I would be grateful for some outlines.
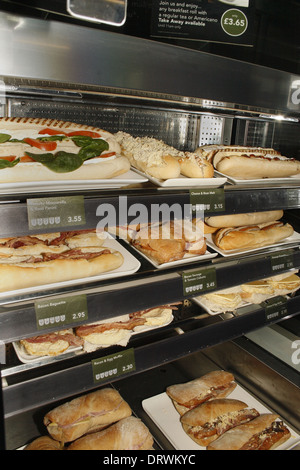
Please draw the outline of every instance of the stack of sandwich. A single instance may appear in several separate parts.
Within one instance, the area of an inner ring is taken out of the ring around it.
[[[294,229],[290,224],[281,220],[284,214],[282,210],[273,210],[260,212],[240,214],[232,214],[220,216],[205,217],[206,233],[211,233],[212,240],[215,245],[222,250],[226,251],[237,250],[254,249],[261,248],[281,242],[294,234]]]
[[[20,340],[19,345],[22,348],[21,357],[23,352],[30,357],[53,356],[58,356],[73,347],[80,347],[86,352],[90,352],[100,348],[104,348],[115,345],[126,347],[133,333],[140,333],[149,329],[158,328],[166,326],[173,321],[173,310],[176,310],[178,303],[175,303],[138,311],[130,314],[99,321],[92,324],[82,325],[74,329],[63,330]]]
[[[231,373],[220,370],[211,372],[203,376],[189,382],[169,386],[166,391],[179,414],[179,418],[183,429],[192,440],[208,450],[268,450],[276,448],[288,440],[292,435],[277,414],[269,413],[260,414],[255,408],[249,408],[247,404],[237,399],[228,398],[236,387],[235,378]]]
[[[153,445],[153,439],[148,429],[141,420],[133,416],[131,408],[128,404],[115,389],[107,387],[76,398],[57,407],[46,414],[43,419],[49,435],[39,437],[25,447],[25,450],[151,450]]]
[[[297,274],[298,270],[293,270],[290,272],[281,274],[264,279],[254,281],[230,288],[199,296],[196,299],[203,307],[214,313],[222,313],[235,311],[236,309],[244,306],[247,304],[259,304],[273,297],[286,295],[295,293],[300,287],[300,278]]]

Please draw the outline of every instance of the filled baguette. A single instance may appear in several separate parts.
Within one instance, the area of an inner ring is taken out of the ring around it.
[[[0,292],[26,288],[49,284],[56,282],[69,281],[101,274],[116,269],[122,265],[124,261],[123,255],[119,251],[103,246],[105,240],[93,230],[84,230],[58,233],[0,239]]]
[[[288,440],[291,435],[288,429],[281,421],[277,421],[278,415],[266,413],[261,415],[249,422],[241,425],[229,430],[207,446],[207,450],[272,450],[279,446]]]
[[[293,235],[294,231],[293,227],[290,224],[279,221],[269,222],[269,223],[245,226],[237,227],[227,227],[219,230],[211,235],[216,246],[225,251],[257,248],[264,247],[277,243]]]
[[[120,145],[122,150],[122,154],[126,156],[130,162],[132,166],[155,178],[163,180],[173,178],[178,178],[180,174],[192,178],[211,178],[214,174],[213,165],[200,155],[189,152],[182,152],[166,144],[160,140],[150,137],[134,137],[125,132],[120,131],[114,135],[117,141]]]
[[[260,415],[257,410],[247,408],[247,404],[239,400],[226,398],[224,399],[216,399],[205,402],[185,413],[180,420],[184,430],[191,439],[201,446],[206,446],[215,440],[230,429],[250,421]]]
[[[44,423],[51,437],[56,440],[65,443],[77,439],[87,433],[95,432],[106,427],[113,423],[130,416],[132,412],[130,406],[123,399],[117,391],[111,388],[104,388],[94,392],[81,396],[54,409],[47,413],[44,418]]]
[[[70,444],[67,450],[125,450],[130,451],[147,450],[151,450],[153,445],[153,439],[148,428],[143,423],[141,420],[133,416],[123,419],[103,430],[83,437]]]
[[[271,211],[253,212],[249,213],[239,214],[232,214],[217,216],[211,216],[205,218],[205,222],[208,226],[216,228],[235,227],[239,227],[243,226],[254,225],[276,221],[280,220],[284,216],[283,210],[273,210]]]
[[[300,174],[300,162],[295,159],[283,156],[276,150],[269,148],[246,147],[240,146],[224,146],[213,146],[209,148],[198,148],[196,152],[206,157],[213,165],[216,170],[228,176],[238,179],[282,178]]]
[[[221,371],[213,371],[208,373],[201,377],[185,383],[172,385],[166,388],[166,392],[172,401],[177,411],[182,415],[202,403],[215,398],[225,398],[235,389],[236,385],[234,381],[234,376],[228,372],[220,370]]]

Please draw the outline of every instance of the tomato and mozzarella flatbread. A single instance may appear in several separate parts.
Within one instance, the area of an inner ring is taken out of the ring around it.
[[[120,147],[115,138],[112,134],[99,128],[59,120],[32,118],[0,118],[0,182],[5,183],[40,181],[107,179],[115,177],[126,172],[130,169],[130,164],[127,158],[120,155]]]
[[[120,252],[104,246],[105,237],[98,236],[94,230],[86,230],[19,237],[0,239],[0,292],[4,292],[14,290],[84,278],[101,274],[118,268],[123,264],[124,258]]]

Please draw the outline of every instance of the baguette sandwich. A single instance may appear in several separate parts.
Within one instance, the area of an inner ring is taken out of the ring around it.
[[[108,347],[114,345],[126,346],[134,332],[141,332],[149,328],[160,327],[166,326],[168,324],[173,320],[172,310],[176,308],[175,305],[170,304],[165,306],[139,311],[128,315],[124,315],[105,320],[101,320],[98,322],[81,326],[76,328],[76,334],[84,343],[83,347],[85,351],[90,352],[100,348]]]
[[[300,173],[300,162],[295,159],[283,156],[276,150],[269,148],[263,148],[236,146],[222,146],[201,147],[196,150],[198,154],[204,156],[212,163],[214,168],[221,173],[237,179],[243,179],[278,178],[290,177]]]
[[[52,438],[63,443],[73,441],[87,433],[95,432],[104,428],[124,418],[131,416],[132,412],[130,407],[123,399],[117,391],[111,388],[104,388],[94,392],[81,396],[54,409],[47,413],[44,418],[44,423],[49,433]]]
[[[261,415],[249,422],[241,425],[229,430],[207,446],[207,450],[272,450],[278,447],[288,440],[291,436],[290,432],[282,421],[277,421],[278,415],[265,413]]]
[[[230,373],[221,370],[219,371],[213,371],[208,373],[201,377],[185,383],[172,385],[166,388],[166,392],[172,401],[177,411],[182,415],[202,403],[215,398],[225,398],[235,389],[236,385],[234,381],[234,376]]]
[[[115,134],[115,138],[120,145],[122,150],[122,154],[126,156],[133,167],[155,178],[162,180],[173,178],[178,178],[180,174],[192,178],[212,178],[214,174],[213,165],[200,155],[193,153],[180,151],[172,147],[157,139],[149,137],[134,137],[127,133],[121,131]]]
[[[101,431],[84,436],[69,445],[68,450],[124,450],[128,451],[151,450],[153,445],[153,438],[148,429],[141,420],[133,416],[122,419],[121,420],[105,429]]]
[[[226,398],[224,399],[216,399],[205,402],[185,413],[180,420],[184,430],[187,434],[192,439],[198,444],[205,447],[230,429],[250,421],[259,416],[259,413],[254,409],[247,408],[247,404],[241,401],[233,399]]]
[[[0,292],[32,287],[94,276],[116,269],[122,265],[124,261],[123,255],[118,251],[104,246],[105,240],[103,235],[98,235],[94,229],[78,231],[61,232],[52,234],[43,234],[31,236],[12,237],[0,239]]]
[[[82,339],[77,336],[73,333],[72,328],[67,330],[62,330],[57,332],[45,334],[20,340],[20,344],[24,349],[25,353],[30,356],[57,356],[68,350],[71,347],[82,347],[83,343]]]

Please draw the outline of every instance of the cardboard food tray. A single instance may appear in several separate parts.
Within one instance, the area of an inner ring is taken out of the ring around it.
[[[206,450],[206,448],[199,445],[190,438],[184,431],[180,422],[180,416],[168,395],[165,392],[147,399],[143,400],[142,405],[144,410],[176,450]],[[246,403],[249,408],[255,408],[260,414],[273,412],[257,400],[239,385],[238,384],[234,391],[230,394],[228,398],[240,400]],[[287,426],[291,433],[291,437],[283,444],[275,450],[286,450],[300,442],[300,435],[298,434],[288,426]]]

